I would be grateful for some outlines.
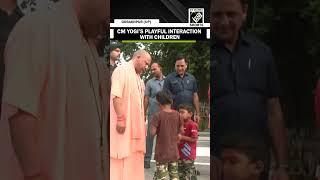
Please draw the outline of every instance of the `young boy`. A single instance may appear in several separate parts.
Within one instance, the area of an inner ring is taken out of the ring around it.
[[[221,157],[223,166],[223,179],[226,180],[267,180],[267,174],[265,170],[266,168],[266,163],[268,159],[268,151],[267,146],[253,135],[241,133],[242,134],[235,134],[226,136],[228,137],[223,138],[222,145]]]
[[[172,100],[170,96],[169,92],[164,90],[157,93],[156,98],[158,102],[160,107],[160,111],[154,114],[151,123],[151,136],[157,135],[156,145],[155,150],[156,170],[153,179],[156,180],[161,180],[165,179],[169,173],[170,180],[179,180],[178,169],[178,157],[179,157],[177,145],[178,139],[178,135],[182,126],[182,121],[180,121],[179,113],[176,111],[171,109]]]
[[[178,145],[179,149],[179,153],[180,157],[179,162],[179,176],[180,180],[196,180],[197,178],[197,173],[196,169],[194,165],[194,161],[196,158],[196,148],[198,136],[198,124],[191,120],[191,118],[193,114],[193,110],[191,106],[183,104],[181,104],[178,108],[180,116],[184,123],[183,125],[184,127],[183,133],[179,134],[179,140],[180,140]]]

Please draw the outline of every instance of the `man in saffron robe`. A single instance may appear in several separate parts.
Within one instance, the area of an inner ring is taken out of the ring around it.
[[[116,68],[112,76],[110,108],[110,156],[110,180],[144,180],[144,158],[146,143],[146,137],[145,122],[143,101],[144,99],[144,83],[140,77],[140,76],[146,69],[151,62],[151,57],[149,53],[144,50],[139,50],[133,54],[132,60]]]

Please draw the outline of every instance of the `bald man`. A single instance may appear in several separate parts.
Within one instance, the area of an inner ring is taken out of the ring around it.
[[[5,67],[6,67],[0,127],[0,142],[1,146],[0,159],[0,178],[6,180],[101,180],[108,179],[106,155],[108,147],[106,147],[107,137],[106,119],[105,112],[109,103],[104,104],[105,81],[103,79],[102,66],[97,62],[98,56],[94,42],[97,37],[106,31],[105,27],[109,10],[109,0],[65,0],[57,4],[57,7],[49,11],[37,12],[26,16],[19,21],[13,30],[8,40],[5,51]]]
[[[145,121],[143,101],[144,99],[144,83],[140,77],[140,76],[147,68],[151,62],[151,57],[149,53],[144,50],[139,50],[133,54],[132,60],[116,68],[112,76],[111,94],[110,125],[110,152],[111,156],[110,161],[110,180],[144,180],[144,159],[146,139]]]

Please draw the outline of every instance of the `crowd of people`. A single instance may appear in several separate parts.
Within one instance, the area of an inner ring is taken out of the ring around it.
[[[200,113],[197,82],[194,76],[187,72],[188,63],[185,57],[179,56],[176,58],[175,65],[176,72],[171,73],[167,76],[163,75],[161,64],[156,61],[152,62],[150,54],[144,50],[138,50],[133,55],[131,60],[123,63],[115,68],[109,65],[108,67],[114,70],[112,74],[111,86],[110,115],[110,127],[111,177],[117,179],[121,178],[128,179],[135,177],[135,179],[142,179],[145,177],[144,168],[149,169],[153,150],[154,135],[156,135],[155,157],[156,163],[156,169],[154,175],[154,179],[164,179],[168,176],[172,179],[196,179],[197,173],[194,164],[198,134],[198,124],[200,120]],[[111,44],[109,47],[110,58],[106,64],[116,64],[117,60],[120,56],[121,48],[120,44]],[[152,77],[145,84],[141,78],[141,74],[147,70],[150,65]],[[145,129],[145,121],[147,121],[147,129]]]
[[[153,179],[161,179],[168,174],[171,179],[196,179],[197,174],[194,165],[200,118],[200,112],[197,81],[194,76],[187,72],[188,60],[180,55],[175,61],[176,72],[163,76],[160,62],[153,61],[151,56],[146,50],[139,50],[134,53],[130,61],[121,63],[117,60],[121,52],[121,46],[110,44],[107,59],[103,60],[99,47],[107,29],[106,22],[109,18],[108,1],[95,0],[89,3],[85,0],[61,1],[48,11],[40,11],[25,15],[20,12],[15,0],[7,0],[1,6],[1,15],[6,21],[6,28],[1,30],[1,58],[3,65],[3,88],[0,130],[1,155],[0,174],[2,178],[13,180],[68,180],[73,179],[82,180],[95,179],[130,180],[134,179],[141,180],[145,178],[144,169],[150,167],[154,136],[158,138],[155,151],[156,169]],[[140,75],[150,67],[154,77],[145,84]],[[168,144],[172,149],[166,149]]]

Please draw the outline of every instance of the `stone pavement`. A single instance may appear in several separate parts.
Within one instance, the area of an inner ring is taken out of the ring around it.
[[[195,162],[196,168],[200,171],[200,175],[198,176],[198,180],[209,180],[210,178],[210,132],[200,132],[197,146],[197,158]],[[151,168],[149,169],[145,169],[145,180],[152,180],[153,174],[155,170],[155,162],[153,159],[151,162]],[[155,145],[157,143],[154,143],[154,147]]]

